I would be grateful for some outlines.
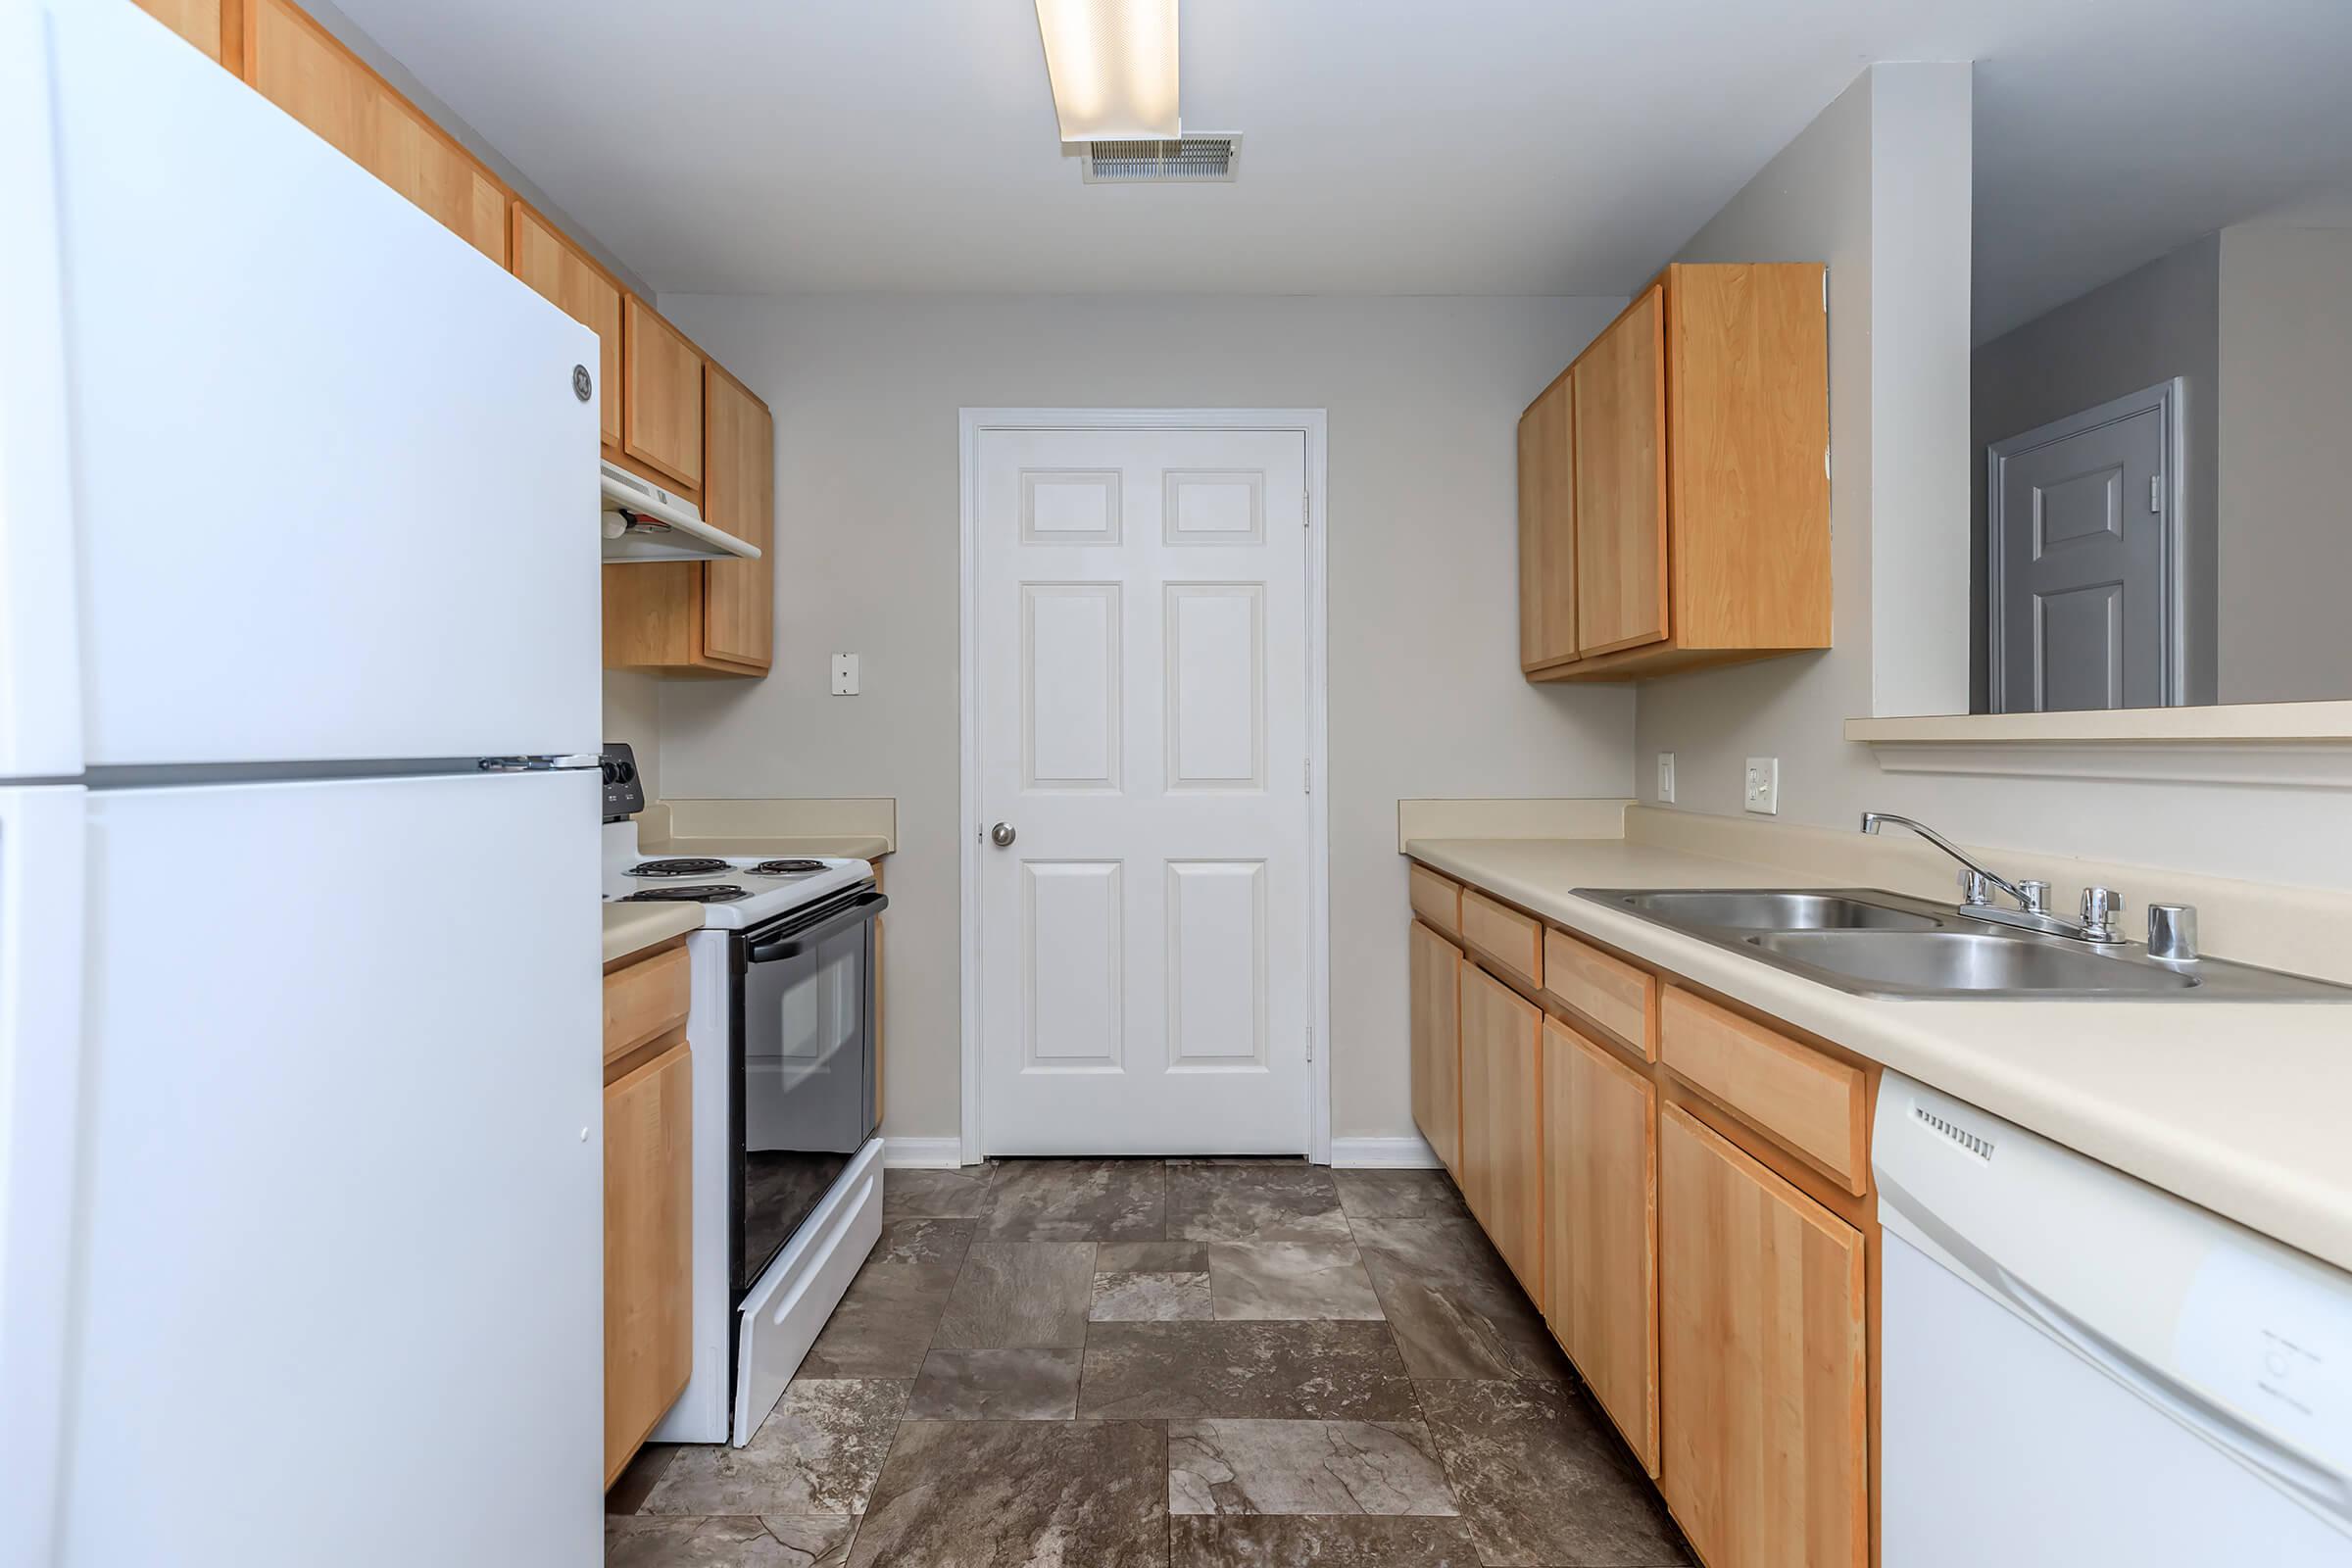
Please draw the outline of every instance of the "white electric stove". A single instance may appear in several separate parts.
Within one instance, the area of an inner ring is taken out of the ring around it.
[[[888,902],[861,858],[642,856],[632,815],[645,805],[626,747],[607,747],[603,892],[607,901],[688,903],[702,915],[702,927],[689,933],[690,1006],[686,1029],[693,1064],[692,1368],[686,1389],[651,1434],[654,1441],[746,1445],[768,1413],[879,1237],[883,1175],[878,1121],[874,920]]]

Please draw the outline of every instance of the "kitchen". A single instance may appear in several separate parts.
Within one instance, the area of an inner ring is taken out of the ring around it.
[[[1847,6],[1775,32],[1703,7],[1709,36],[1494,6],[1444,38],[1410,19],[1045,1],[900,19],[690,7],[662,20],[411,0],[9,0],[7,190],[44,237],[14,248],[0,447],[0,1047],[10,1152],[0,1198],[1,1561],[137,1561],[1773,1563],[2346,1560],[2352,1179],[2329,1109],[2345,1088],[2347,667],[2328,612],[2347,571],[2319,457],[2345,413],[2343,21],[2285,2],[2223,19],[2150,2],[2121,57],[2066,8],[1938,8],[1934,26]],[[1383,93],[1419,115],[1402,163],[1352,144]],[[2141,143],[2092,133],[2161,87],[2180,134]],[[1090,37],[1109,46],[1110,107],[1077,92]],[[283,917],[322,885],[350,890],[331,922]],[[600,574],[587,557],[587,448],[598,453]],[[628,122],[569,83],[631,80]]]

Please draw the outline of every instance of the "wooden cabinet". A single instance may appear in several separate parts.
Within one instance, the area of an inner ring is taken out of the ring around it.
[[[766,405],[717,366],[705,365],[705,515],[710,522],[761,549],[760,559],[706,564],[704,655],[706,659],[764,671],[771,662],[774,610],[773,521],[774,507],[774,424]]]
[[[1461,1138],[1459,1183],[1471,1210],[1531,1298],[1541,1306],[1544,1302],[1542,1125],[1540,1009],[1473,964],[1460,969]]]
[[[700,494],[704,477],[704,360],[692,342],[633,293],[623,296],[623,361],[622,450],[626,459],[653,468],[659,481]]]
[[[509,191],[483,165],[306,13],[286,0],[250,0],[245,14],[242,77],[262,94],[503,267],[508,261]]]
[[[598,381],[602,445],[612,454],[618,454],[621,440],[622,373],[621,287],[613,277],[532,208],[517,198],[511,207],[511,268],[516,277],[597,333],[600,348]]]
[[[683,1389],[691,1371],[691,1052],[683,1040],[607,1086],[605,1093],[605,1484],[609,1486]]]
[[[1523,669],[1532,671],[1576,657],[1576,550],[1574,526],[1573,369],[1562,373],[1521,416],[1518,433],[1521,656]]]
[[[1652,284],[1597,338],[1578,364],[1574,377],[1577,656],[1586,657],[1662,640],[1667,634],[1667,582],[1664,304],[1662,285]]]
[[[1708,1568],[1862,1568],[1868,1557],[1868,1466],[1864,1244],[1857,1232],[1677,1105],[1659,1115],[1661,1491]]]
[[[224,11],[242,0],[134,0],[139,7],[188,41],[215,62],[229,63],[231,59],[226,47]]]
[[[1643,290],[1521,418],[1521,661],[1531,680],[1621,680],[1831,645],[1825,270],[1814,264],[1675,265]],[[1552,431],[1567,430],[1565,457],[1552,452]],[[1565,420],[1546,407],[1566,389]]]
[[[1669,986],[1661,1005],[1661,1060],[1683,1077],[1859,1196],[1868,1190],[1868,1105],[1867,1077],[1861,1069],[1678,987]]]
[[[1417,1127],[1446,1169],[1460,1181],[1461,1083],[1459,1021],[1461,952],[1431,927],[1415,919],[1409,930],[1410,1048],[1411,1111]]]
[[[1553,1333],[1642,1463],[1653,1476],[1658,1473],[1657,1215],[1656,1090],[1651,1080],[1605,1048],[1547,1018],[1544,1024],[1544,1308]]]
[[[774,425],[766,405],[731,376],[706,364],[707,413],[698,416],[704,448],[704,514],[714,524],[762,548],[762,558],[749,562],[669,563],[612,565],[604,569],[604,662],[607,667],[701,675],[761,675],[771,666],[774,634],[773,492]],[[631,365],[639,338],[631,336]]]

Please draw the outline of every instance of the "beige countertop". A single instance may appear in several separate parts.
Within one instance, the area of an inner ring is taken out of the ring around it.
[[[1502,899],[1803,1029],[2346,1269],[2352,1269],[2352,1139],[2345,1136],[2341,1108],[2352,1100],[2352,1007],[2322,1004],[1887,1001],[1849,996],[1576,896],[1572,889],[1839,885],[1792,872],[1624,840],[1408,840],[1407,855]]]
[[[603,904],[603,961],[608,963],[703,926],[701,906],[689,904],[628,904],[615,902]]]
[[[639,850],[646,855],[710,855],[725,857],[823,857],[873,859],[892,854],[892,840],[879,835],[844,834],[840,835],[683,836],[673,835],[660,839],[640,839]]]

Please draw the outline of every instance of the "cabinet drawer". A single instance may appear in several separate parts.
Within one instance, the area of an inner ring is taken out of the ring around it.
[[[1658,1046],[1648,1030],[1655,984],[1653,976],[1557,930],[1544,930],[1544,984],[1549,994],[1641,1051],[1648,1059],[1656,1059]]]
[[[1534,987],[1542,986],[1544,970],[1543,928],[1536,920],[1507,907],[1472,889],[1462,890],[1461,936],[1463,942],[1493,963]]]
[[[1678,988],[1668,986],[1661,1004],[1661,1060],[1860,1196],[1866,1191],[1867,1161],[1864,1073],[1860,1070]]]
[[[681,945],[609,973],[604,981],[604,1062],[609,1065],[635,1049],[684,1025],[689,1009],[689,966],[687,951]]]
[[[1458,941],[1461,937],[1461,886],[1446,877],[1414,863],[1409,868],[1409,895],[1412,911],[1422,921],[1449,939]]]

